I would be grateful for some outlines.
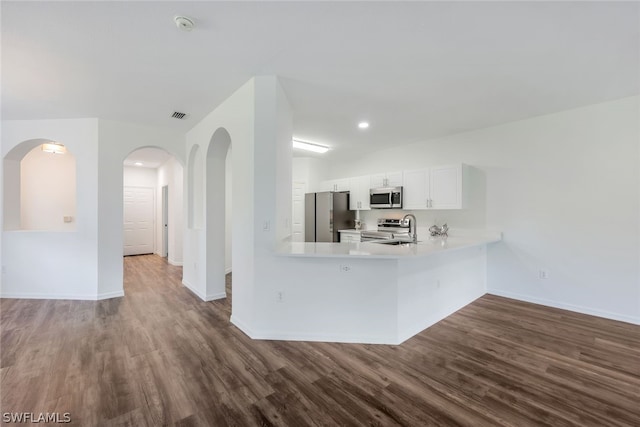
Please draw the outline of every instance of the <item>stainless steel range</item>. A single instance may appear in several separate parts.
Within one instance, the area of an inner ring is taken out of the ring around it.
[[[392,240],[411,241],[410,232],[410,223],[409,219],[379,218],[377,222],[378,226],[376,231],[362,231],[361,236],[363,242],[377,242],[384,243],[384,240]]]

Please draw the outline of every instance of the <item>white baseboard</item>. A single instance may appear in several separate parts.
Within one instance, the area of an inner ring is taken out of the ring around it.
[[[173,260],[170,258],[168,258],[168,262],[170,265],[177,266],[183,266],[183,262],[181,261],[177,261]]]
[[[282,331],[253,330],[235,316],[232,315],[230,321],[235,326],[252,339],[263,340],[300,341],[327,342],[357,343],[362,344],[378,344],[397,345],[401,343],[396,338],[386,337],[378,335],[348,334],[329,334],[305,333]]]
[[[640,325],[640,317],[628,316],[597,309],[554,301],[506,291],[489,289],[486,293],[493,295],[499,296],[546,306],[580,313],[628,323]]]
[[[98,300],[102,300],[120,297],[125,297],[124,290],[120,290],[118,291],[108,292],[100,294],[98,294],[96,299]]]
[[[58,300],[83,300],[92,301],[101,300],[119,297],[124,297],[124,291],[120,291],[111,292],[95,295],[61,294],[57,294],[23,293],[4,293],[0,294],[0,298],[5,299],[35,299]]]
[[[186,287],[199,298],[204,301],[206,302],[214,300],[226,298],[227,297],[226,292],[224,292],[216,294],[209,295],[205,295],[199,291],[192,285],[187,281],[183,279],[182,283]]]
[[[199,298],[202,300],[205,300],[205,295],[201,293],[192,285],[187,281],[183,279],[182,282],[183,285]]]
[[[205,301],[211,301],[221,299],[223,299],[227,297],[226,292],[223,292],[221,293],[209,295],[206,297]]]

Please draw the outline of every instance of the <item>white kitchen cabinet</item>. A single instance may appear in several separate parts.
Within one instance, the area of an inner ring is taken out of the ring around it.
[[[429,196],[430,192],[429,179],[430,177],[428,169],[419,169],[417,170],[412,170],[404,171],[403,202],[403,209],[409,210],[428,209],[429,207]]]
[[[463,165],[449,165],[445,166],[438,166],[426,169],[404,171],[403,205],[403,209],[411,210],[428,209],[462,209],[464,201],[463,192]]]
[[[430,168],[430,181],[429,185],[430,193],[430,208],[435,209],[463,209],[463,165],[450,165],[448,166],[440,166]]]
[[[371,188],[390,187],[396,187],[403,186],[403,172],[402,171],[398,172],[390,172],[382,173],[371,175],[370,182]]]
[[[370,198],[369,194],[370,188],[370,175],[355,177],[349,179],[350,197],[350,210],[370,210]]]
[[[334,192],[343,191],[350,191],[349,182],[349,178],[345,178],[343,179],[339,179],[323,181],[320,184],[321,191],[336,191]]]

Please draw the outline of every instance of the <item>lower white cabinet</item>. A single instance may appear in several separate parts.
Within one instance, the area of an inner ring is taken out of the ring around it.
[[[350,210],[370,210],[370,176],[365,176],[355,177],[349,179],[350,195]]]

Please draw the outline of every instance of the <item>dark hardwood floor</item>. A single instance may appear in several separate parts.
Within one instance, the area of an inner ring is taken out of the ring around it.
[[[295,426],[317,425],[490,426],[640,426],[640,327],[487,295],[399,346],[267,341],[252,341],[230,323],[230,300],[203,303],[181,285],[181,269],[169,265],[157,255],[125,258],[125,297],[97,302],[50,300],[1,300],[0,412],[69,412],[74,426],[178,426],[272,425]]]

